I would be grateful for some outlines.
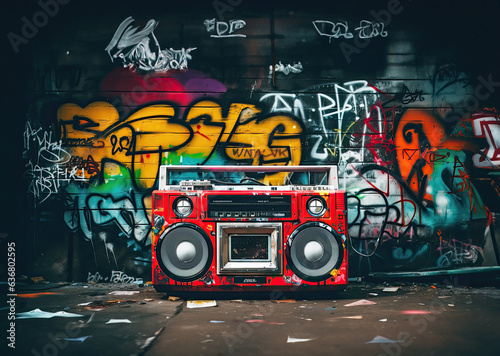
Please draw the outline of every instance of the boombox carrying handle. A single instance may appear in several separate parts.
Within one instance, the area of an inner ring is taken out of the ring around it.
[[[175,171],[216,172],[252,172],[265,173],[269,172],[273,173],[280,172],[326,172],[328,185],[332,186],[334,189],[338,189],[338,169],[336,165],[332,165],[314,166],[310,165],[296,166],[245,166],[239,165],[223,166],[184,165],[160,165],[159,186],[160,191],[170,184],[170,172]]]

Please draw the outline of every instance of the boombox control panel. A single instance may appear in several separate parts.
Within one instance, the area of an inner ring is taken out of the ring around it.
[[[215,218],[246,218],[250,219],[261,218],[290,218],[292,215],[292,195],[244,195],[236,194],[232,195],[224,194],[218,195],[207,195],[207,211],[208,217]]]
[[[318,291],[345,288],[347,281],[347,213],[345,191],[338,189],[337,166],[160,166],[159,189],[153,192],[153,237],[152,242],[153,284],[158,291],[174,292],[209,291],[244,291],[299,290]],[[264,174],[280,174],[284,179],[283,185],[274,186],[263,184],[259,178]]]

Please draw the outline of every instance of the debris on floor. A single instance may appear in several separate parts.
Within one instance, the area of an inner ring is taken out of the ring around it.
[[[274,322],[268,321],[261,319],[252,319],[244,321],[247,323],[258,323],[274,325],[285,325],[285,323],[281,322]]]
[[[159,334],[163,331],[164,327],[161,327],[160,329],[156,331],[154,335],[146,339],[145,343],[140,347],[143,349],[143,351],[147,351],[152,345],[153,343],[157,338]]]
[[[127,323],[133,323],[128,319],[110,319],[109,321],[104,324],[110,324]]]
[[[113,291],[108,294],[115,295],[132,295],[140,293],[140,291]]]
[[[77,338],[58,338],[58,340],[73,342],[83,342],[89,338],[93,337],[90,335],[87,336],[85,336]]]
[[[429,314],[433,313],[431,311],[417,310],[404,310],[406,311],[402,311],[401,314],[410,315],[420,315]]]
[[[217,302],[214,300],[195,300],[193,301],[188,301],[187,304],[187,308],[198,308],[215,307],[217,306]]]
[[[32,277],[31,280],[35,283],[48,283],[48,282],[44,280],[44,278],[40,276],[41,277]]]
[[[398,291],[399,289],[399,287],[386,287],[381,290],[384,292],[391,292],[393,293]]]
[[[375,343],[402,343],[406,341],[402,340],[393,340],[386,338],[382,336],[377,335],[370,341],[366,342],[366,344]]]
[[[358,306],[373,305],[378,303],[371,301],[363,299],[357,301],[344,305],[345,307]]]
[[[306,342],[314,340],[315,339],[309,338],[296,338],[288,336],[287,343],[295,343]]]
[[[54,317],[83,317],[83,315],[70,313],[63,311],[55,312],[47,312],[40,310],[38,308],[28,312],[18,313],[16,315],[16,319],[20,319],[37,318],[46,319]]]
[[[34,298],[38,298],[39,296],[46,295],[54,295],[58,293],[48,292],[42,292],[40,293],[33,293],[17,294],[17,297],[24,298],[30,298],[30,299]]]

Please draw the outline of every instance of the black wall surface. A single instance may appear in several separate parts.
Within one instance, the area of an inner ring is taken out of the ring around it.
[[[339,165],[340,187],[348,193],[351,276],[375,271],[421,270],[464,265],[497,265],[498,250],[495,237],[495,215],[499,212],[500,118],[497,112],[500,96],[498,1],[252,1],[248,0],[105,2],[43,0],[2,4],[2,60],[5,79],[2,83],[1,190],[2,205],[0,243],[4,252],[8,241],[16,241],[17,273],[57,280],[126,281],[150,278],[151,192],[156,187],[159,164],[266,164]]]

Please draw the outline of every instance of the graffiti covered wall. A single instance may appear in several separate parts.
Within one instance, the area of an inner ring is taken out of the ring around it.
[[[472,53],[480,47],[463,37],[467,30],[446,30],[442,23],[453,23],[407,1],[372,2],[339,7],[327,2],[313,2],[307,9],[301,2],[259,2],[223,0],[157,8],[135,5],[113,10],[108,18],[90,12],[81,4],[67,4],[52,20],[68,31],[60,34],[55,28],[39,29],[56,33],[49,38],[40,36],[26,43],[11,35],[12,48],[22,51],[34,46],[33,77],[22,133],[25,187],[32,210],[33,268],[39,274],[79,280],[132,282],[139,278],[150,279],[151,191],[156,188],[159,165],[311,165],[338,164],[341,188],[347,191],[352,275],[376,271],[420,270],[453,266],[484,265],[486,252],[497,256],[493,217],[499,212],[500,116],[496,110],[500,77],[491,62]],[[259,178],[267,184],[281,184],[283,176],[270,174]],[[416,19],[426,16],[429,27],[422,30]],[[94,19],[91,29],[82,13]]]

